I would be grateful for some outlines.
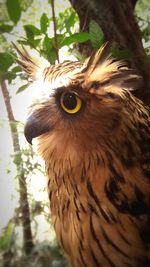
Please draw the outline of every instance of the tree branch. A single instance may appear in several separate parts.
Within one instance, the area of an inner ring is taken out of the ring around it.
[[[14,162],[16,166],[17,170],[17,173],[19,181],[20,206],[22,215],[21,219],[23,228],[23,235],[24,249],[26,254],[30,254],[33,247],[33,243],[30,218],[30,213],[29,208],[27,191],[26,178],[24,174],[24,170],[22,161],[20,144],[19,143],[19,136],[16,124],[16,120],[15,120],[10,101],[10,98],[8,90],[6,84],[5,80],[3,78],[0,80],[0,84],[5,104],[7,112],[9,122],[13,144],[14,156]]]
[[[56,22],[55,11],[54,0],[51,0],[52,14],[53,21],[54,33],[54,42],[55,42],[54,46],[57,58],[58,64],[59,62],[59,49],[58,44],[57,31]]]

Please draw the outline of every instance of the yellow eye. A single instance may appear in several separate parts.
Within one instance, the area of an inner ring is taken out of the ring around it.
[[[69,114],[74,114],[78,112],[81,108],[82,104],[82,100],[77,96],[75,92],[65,92],[61,95],[60,102],[61,106],[64,111]]]

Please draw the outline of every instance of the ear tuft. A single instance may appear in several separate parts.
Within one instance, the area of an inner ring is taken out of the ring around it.
[[[111,49],[111,43],[107,42],[97,51],[93,53],[86,63],[86,67],[84,87],[88,88],[95,82],[100,85],[99,86],[96,90],[96,92],[103,87],[106,89],[106,88],[114,86],[119,88],[119,86],[123,90],[127,89],[129,90],[133,90],[138,87],[141,86],[142,82],[143,82],[141,77],[137,74],[135,70],[131,69],[130,70],[125,62],[126,61],[114,59],[112,58]]]
[[[110,42],[107,42],[101,46],[96,52],[94,51],[87,62],[87,70],[91,73],[95,70],[98,65],[102,65],[109,57],[110,56],[111,46]]]
[[[20,57],[16,59],[17,62],[22,68],[33,80],[37,80],[41,78],[42,78],[43,72],[45,68],[49,66],[49,63],[45,60],[39,57],[39,58],[32,57],[22,45],[21,47],[15,46],[17,45],[13,43],[13,45],[19,56]]]

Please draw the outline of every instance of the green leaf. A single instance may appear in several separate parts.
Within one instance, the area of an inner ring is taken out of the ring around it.
[[[49,45],[51,46],[47,47],[47,51],[46,49],[41,51],[42,56],[44,56],[50,63],[51,64],[55,64],[55,62],[57,58],[56,52],[53,46]]]
[[[14,63],[14,59],[12,55],[8,53],[4,52],[6,53],[0,53],[0,73],[2,73],[2,74],[8,71],[9,67]]]
[[[16,94],[17,94],[25,90],[29,85],[29,83],[25,84],[23,86],[19,87],[17,91],[16,90]]]
[[[20,5],[22,10],[25,11],[29,8],[34,0],[19,0]]]
[[[56,59],[56,55],[55,51],[53,47],[53,39],[55,38],[50,38],[47,36],[46,35],[43,41],[43,49],[41,51],[42,55],[52,64],[54,64]]]
[[[32,38],[30,37],[34,37],[36,35],[41,35],[41,33],[40,29],[39,29],[33,25],[31,24],[26,24],[28,25],[24,25],[24,27],[27,37]]]
[[[12,223],[10,221],[7,226],[4,230],[2,235],[0,237],[0,251],[8,250],[10,247],[13,240],[13,235],[14,235],[13,231],[13,227],[14,227]]]
[[[15,66],[14,69],[13,67],[11,71],[14,73],[17,73],[22,71],[22,68],[19,66]]]
[[[14,154],[14,158],[13,161],[16,166],[20,166],[21,161],[21,157],[20,152],[16,152],[18,153]],[[10,125],[13,126],[11,125],[13,125],[14,129],[13,131],[12,129],[13,129],[12,127],[10,127],[12,128],[10,129],[15,133],[16,131],[16,126],[15,125],[12,124]]]
[[[36,37],[42,34],[40,30],[36,27],[33,25],[24,25],[25,33],[26,31],[27,41],[24,41],[20,40],[19,42],[23,44],[23,43],[30,46],[30,47],[35,48],[38,46],[41,40],[41,37],[38,38]]]
[[[53,42],[53,38],[50,38],[47,36],[46,35],[43,41],[43,45],[42,43],[43,47],[44,52],[45,51],[49,51],[52,47],[53,43],[51,42]]]
[[[16,77],[16,73],[10,72],[8,72],[3,75],[3,76],[5,80],[8,80],[8,83],[11,83],[13,79],[14,80]]]
[[[0,27],[0,32],[4,33],[8,32],[7,33],[11,32],[14,26],[6,24],[1,24]]]
[[[31,29],[29,28],[27,27],[29,26],[24,25],[24,30],[25,30],[28,41],[30,41],[34,39],[34,35]]]
[[[62,47],[66,45],[68,46],[73,43],[82,43],[88,41],[90,38],[89,33],[85,32],[80,32],[82,33],[77,33],[73,34],[68,37],[64,37],[63,41],[60,43],[60,47]]]
[[[54,65],[57,58],[56,52],[54,48],[52,47],[49,51],[47,55],[47,59],[50,63],[50,64]]]
[[[9,72],[7,67],[7,70],[2,72],[3,76],[4,79],[8,81],[9,85],[17,76],[17,73],[20,73],[22,70],[20,66],[16,66],[14,67],[9,69]]]
[[[8,13],[10,18],[15,24],[19,21],[21,14],[21,8],[18,0],[6,0],[6,5]]]
[[[33,48],[37,48],[39,45],[41,41],[41,38],[36,38],[38,39],[34,39],[30,46]]]
[[[29,45],[28,40],[25,40],[21,39],[16,41],[18,42],[18,43],[22,45]]]
[[[131,51],[128,49],[124,49],[120,50],[120,49],[116,47],[112,49],[112,54],[111,52],[112,56],[113,57],[119,59],[130,60],[132,57],[133,56]]]
[[[79,49],[71,49],[70,53],[69,54],[74,56],[74,57],[78,59],[78,61],[83,62],[84,62],[86,58],[77,50]]]
[[[72,13],[71,14],[67,19],[65,24],[67,25],[65,25],[66,27],[67,32],[72,32],[70,31],[71,27],[73,27],[74,26],[77,19],[77,15],[72,9]]]
[[[40,23],[41,31],[42,33],[46,33],[47,29],[49,25],[49,20],[46,14],[44,13],[43,13],[40,19]]]
[[[73,8],[66,8],[63,12],[59,12],[58,17],[56,17],[56,21],[57,27],[58,28],[60,33],[69,33],[69,35],[72,34],[72,29],[74,32],[75,28],[74,30],[75,23],[79,21],[79,19],[76,12],[75,12]]]
[[[89,26],[89,32],[90,38],[92,45],[92,47],[97,49],[101,46],[104,41],[104,34],[99,25],[93,20],[91,20]]]

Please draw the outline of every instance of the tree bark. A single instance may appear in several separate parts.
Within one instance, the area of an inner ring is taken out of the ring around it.
[[[0,83],[4,100],[7,112],[12,138],[14,154],[14,162],[16,166],[19,183],[20,204],[21,214],[21,218],[23,230],[23,236],[24,250],[26,254],[30,254],[33,247],[33,241],[31,228],[30,215],[28,199],[27,191],[26,178],[24,174],[24,170],[22,161],[20,144],[19,143],[19,137],[15,119],[13,113],[10,101],[10,98],[6,83],[4,79],[1,79]]]
[[[143,77],[143,87],[138,91],[134,93],[146,103],[150,105],[150,64],[145,53],[142,43],[141,33],[135,18],[133,12],[136,2],[136,0],[123,0],[125,1],[117,0],[79,0],[70,0],[73,7],[76,11],[79,17],[80,23],[80,31],[89,31],[89,23],[91,19],[95,20],[100,26],[105,36],[105,41],[109,41],[112,43],[117,43],[121,49],[125,48],[130,50],[132,55],[131,66],[136,69],[137,73]],[[89,43],[82,46],[82,52],[87,55],[89,55],[92,49]]]

